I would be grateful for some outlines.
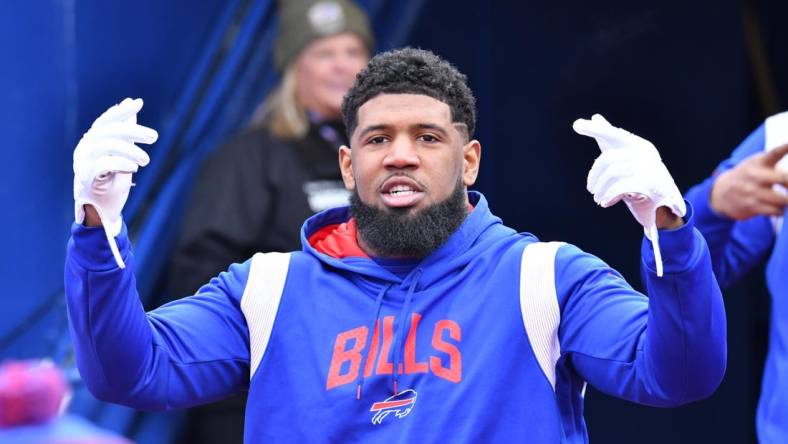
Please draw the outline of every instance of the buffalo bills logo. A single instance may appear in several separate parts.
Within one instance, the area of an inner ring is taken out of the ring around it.
[[[408,389],[388,398],[383,401],[374,403],[371,408],[370,411],[375,413],[372,419],[372,424],[380,424],[389,413],[394,413],[397,418],[402,418],[408,415],[411,411],[416,402],[417,394],[416,390]]]

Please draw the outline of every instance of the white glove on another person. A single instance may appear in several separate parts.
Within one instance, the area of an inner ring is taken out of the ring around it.
[[[149,164],[148,154],[134,143],[152,144],[158,139],[156,130],[136,124],[136,116],[144,104],[142,100],[126,98],[121,103],[111,107],[95,120],[91,127],[83,136],[74,151],[73,157],[75,216],[76,223],[82,223],[85,218],[84,205],[89,204],[95,208],[100,218],[113,255],[120,269],[126,267],[120,255],[115,238],[120,233],[122,226],[121,211],[126,201],[132,184],[131,177],[140,167]]]
[[[598,113],[589,120],[579,119],[574,122],[573,129],[579,134],[595,138],[602,153],[595,161],[588,175],[587,188],[594,196],[595,202],[606,209],[623,199],[635,218],[644,228],[645,233],[652,243],[658,276],[663,276],[663,270],[656,223],[656,210],[662,206],[667,206],[677,217],[683,217],[686,213],[685,202],[672,177],[663,163],[658,151],[652,143],[623,129],[614,127]]]

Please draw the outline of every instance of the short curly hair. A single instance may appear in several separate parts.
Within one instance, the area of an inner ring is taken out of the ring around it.
[[[447,104],[450,108],[453,122],[466,124],[469,139],[474,133],[476,120],[475,97],[466,83],[466,77],[447,61],[427,50],[407,48],[382,52],[371,59],[367,65],[357,76],[354,84],[343,99],[342,113],[349,139],[358,125],[357,114],[358,110],[363,104],[381,94],[418,94],[428,96]]]

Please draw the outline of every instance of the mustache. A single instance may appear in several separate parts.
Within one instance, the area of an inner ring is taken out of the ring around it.
[[[403,178],[401,177],[407,178],[415,182],[419,186],[421,190],[426,191],[427,187],[423,182],[416,178],[412,175],[405,172],[396,172],[388,175],[382,179],[376,187],[377,191],[381,191],[385,183],[389,180],[393,178]]]

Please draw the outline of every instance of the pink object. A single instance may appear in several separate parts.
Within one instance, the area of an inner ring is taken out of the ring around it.
[[[59,369],[50,363],[42,361],[7,361],[0,365],[0,428],[28,424],[34,424],[46,422],[57,416],[66,393],[68,389],[63,375]]]

